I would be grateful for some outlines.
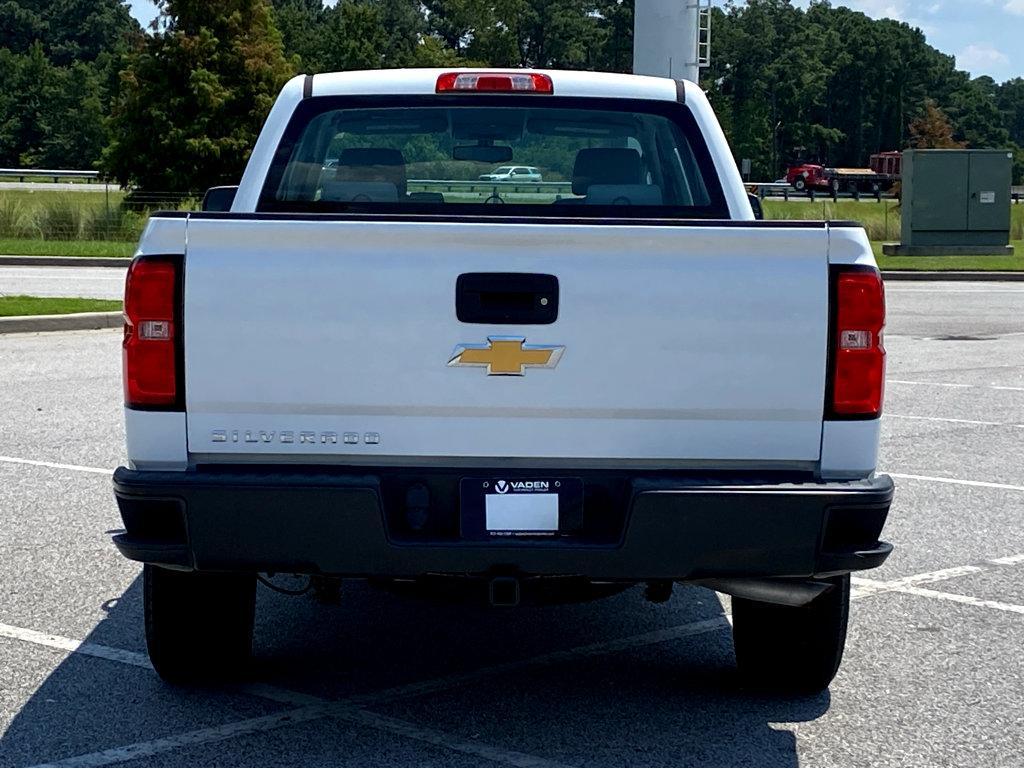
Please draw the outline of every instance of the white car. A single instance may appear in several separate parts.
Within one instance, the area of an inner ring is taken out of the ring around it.
[[[488,174],[480,175],[479,179],[485,181],[542,182],[543,178],[538,168],[525,166],[502,166]]]
[[[604,595],[640,584],[651,601],[665,601],[678,581],[730,594],[737,663],[746,679],[788,690],[820,691],[835,675],[845,644],[852,572],[880,566],[893,548],[879,539],[894,495],[892,479],[876,473],[885,366],[883,285],[864,229],[845,222],[757,221],[720,125],[698,85],[659,78],[589,72],[426,69],[308,75],[287,83],[266,122],[230,207],[230,211],[168,212],[151,217],[127,277],[124,364],[128,466],[114,472],[114,491],[126,528],[113,539],[124,556],[145,563],[144,625],[153,666],[166,680],[203,680],[243,670],[251,654],[257,574],[306,574],[314,587],[367,577],[373,584],[463,591],[495,606]],[[434,191],[407,190],[408,158],[441,157],[454,179],[505,145],[540,168],[558,151],[573,168],[572,196],[534,194],[525,202],[451,194],[442,178]],[[328,150],[338,163],[324,170]]]

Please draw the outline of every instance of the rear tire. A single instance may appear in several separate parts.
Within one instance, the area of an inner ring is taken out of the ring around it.
[[[147,564],[144,568],[144,609],[147,646],[153,666],[162,679],[171,683],[201,683],[236,679],[246,672],[251,655],[255,608],[256,575],[174,571]]]
[[[802,178],[798,178],[793,181],[792,185],[796,191],[801,192],[805,191],[807,186],[806,181]]]
[[[826,690],[839,669],[844,649],[848,623],[850,595],[850,576],[844,575],[828,579],[834,586],[809,605],[801,607],[791,607],[738,598],[732,599],[734,648],[741,676],[753,685],[782,693],[813,694]]]

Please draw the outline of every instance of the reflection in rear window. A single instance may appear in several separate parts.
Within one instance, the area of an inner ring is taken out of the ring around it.
[[[382,103],[381,98],[320,98],[303,101],[293,118],[273,164],[261,199],[260,211],[439,213],[461,211],[491,215],[570,216],[669,216],[727,218],[724,199],[704,142],[685,107],[678,104],[536,97],[472,98],[460,97],[410,97],[399,103]]]

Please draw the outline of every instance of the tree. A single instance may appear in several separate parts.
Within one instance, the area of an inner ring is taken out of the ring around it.
[[[111,116],[112,142],[103,155],[103,166],[123,185],[135,185],[144,190],[193,191],[238,180],[263,123],[281,86],[294,73],[296,62],[287,60],[267,0],[159,0],[160,25],[122,74],[120,91]]]
[[[281,33],[283,48],[286,54],[298,58],[300,67],[308,72],[323,71],[321,59],[324,46],[320,31],[324,21],[324,8],[322,0],[273,0],[272,4],[275,25]]]
[[[323,45],[320,71],[340,71],[384,68],[386,64],[386,49],[388,37],[381,9],[377,4],[347,0],[341,0],[332,8],[327,10],[320,34]]]
[[[0,90],[0,165],[15,167],[38,167],[80,169],[92,169],[108,139],[103,125],[104,115],[103,89],[95,68],[79,61],[70,67],[56,67],[46,56],[42,44],[37,42],[22,56],[0,48],[0,68],[5,74]]]
[[[929,99],[925,102],[923,114],[910,123],[909,128],[911,146],[918,149],[951,149],[962,148],[966,146],[965,142],[957,141],[954,137],[954,129],[947,116],[937,105],[934,100]]]
[[[16,53],[26,53],[37,42],[43,45],[45,55],[55,64],[65,66],[77,61],[94,61],[103,54],[120,54],[130,49],[141,38],[141,29],[131,15],[126,0],[0,0],[0,40],[3,46]]]

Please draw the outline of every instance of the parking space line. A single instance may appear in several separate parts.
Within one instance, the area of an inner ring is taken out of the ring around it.
[[[891,472],[887,474],[896,479],[911,480],[916,481],[948,484],[982,488],[1015,491],[1024,491],[1024,486],[998,483],[941,477],[924,476]]]
[[[0,623],[0,637],[18,640],[55,649],[148,669],[153,669],[147,655],[113,647],[94,644],[60,636],[53,635]]]
[[[494,747],[472,740],[466,740],[457,736],[361,709],[354,709],[337,714],[342,719],[382,731],[462,753],[497,763],[517,767],[543,767],[554,765],[551,761],[519,752]]]
[[[1024,553],[1016,555],[992,559],[988,562],[996,565],[1007,566],[1022,564],[1024,564]]]
[[[33,466],[72,471],[108,475],[112,475],[113,471],[108,468],[104,468],[56,463],[12,457],[4,456],[0,456],[0,463],[4,463]]]
[[[988,389],[1002,391],[1007,391],[1024,392],[1024,387],[989,385],[933,382],[887,379],[886,384],[913,386],[925,386],[960,389]]]
[[[228,723],[213,727],[80,755],[41,765],[48,767],[101,767],[116,763],[133,762],[177,749],[223,741],[246,735],[265,732],[322,718],[329,713],[330,705],[314,705],[265,716]]]
[[[959,424],[1004,427],[1019,428],[1024,427],[1024,425],[1010,423],[952,418],[920,416],[916,416],[886,413],[885,419],[898,419],[928,421]]]
[[[904,587],[894,590],[898,593],[953,602],[985,609],[992,609],[1019,614],[1024,614],[1024,606],[977,598],[976,597],[917,587]]]
[[[950,383],[928,382],[901,380],[887,379],[886,384],[906,385],[911,386],[930,386],[952,388],[973,389],[977,385],[968,384]]]
[[[886,285],[886,294],[903,293],[951,294],[982,294],[1005,293],[1024,293],[1024,289],[1007,287],[1005,288],[954,288],[950,287],[934,288],[925,287],[917,288],[904,288],[890,287],[891,283]]]
[[[583,659],[694,636],[728,628],[732,619],[725,614],[708,619],[488,667],[469,672],[386,689],[333,701],[267,684],[257,683],[239,687],[236,692],[296,707],[276,715],[246,720],[65,759],[49,766],[100,766],[144,758],[185,747],[221,741],[326,717],[338,718],[488,760],[515,766],[546,765],[548,761],[514,751],[508,751],[368,711],[364,707],[437,692],[532,667]],[[1024,563],[1024,553],[986,560],[983,564],[970,564],[916,574],[886,582],[854,577],[854,600],[892,592],[940,599],[1016,613],[1024,613],[1024,607],[925,589],[921,585],[983,572],[995,566],[1010,566]],[[0,635],[32,643],[146,668],[151,667],[145,655],[1,624]]]

